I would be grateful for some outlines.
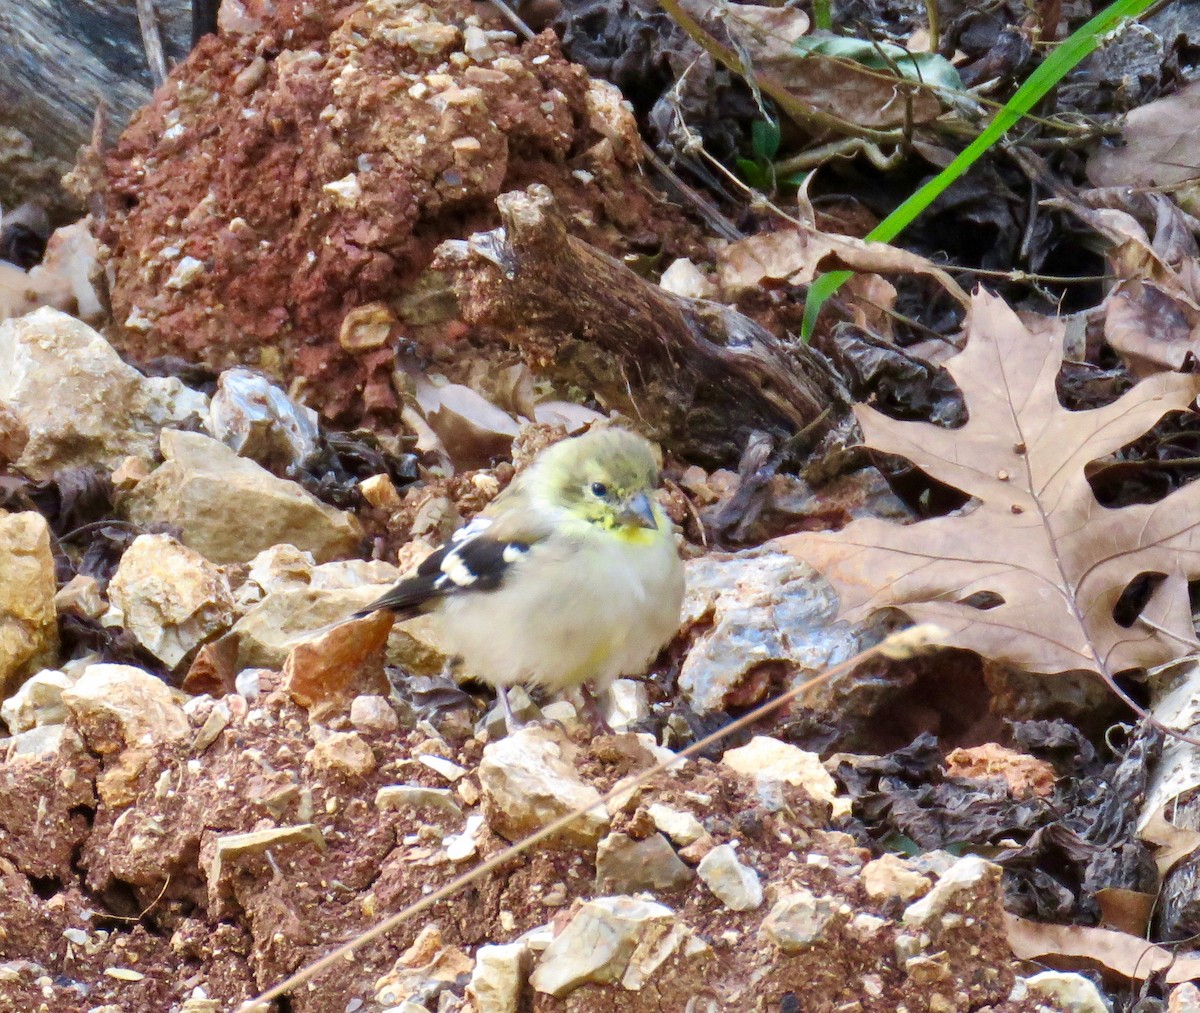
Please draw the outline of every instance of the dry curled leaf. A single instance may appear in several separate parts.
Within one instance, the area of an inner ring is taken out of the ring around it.
[[[1200,977],[1200,957],[1193,953],[1179,954],[1132,934],[1103,928],[1037,923],[1007,913],[1005,920],[1009,944],[1018,959],[1039,961],[1053,966],[1075,968],[1085,967],[1107,971],[1130,980],[1143,980],[1162,973],[1165,981],[1172,984]]]
[[[717,271],[719,283],[725,298],[731,299],[748,290],[758,289],[765,283],[808,285],[820,274],[835,267],[846,267],[860,273],[889,275],[906,274],[926,275],[936,280],[954,298],[965,305],[968,301],[967,295],[946,271],[920,255],[883,243],[868,242],[853,237],[828,234],[812,228],[797,228],[759,234],[728,244],[718,256]]]
[[[1115,402],[1096,410],[1071,412],[1060,405],[1054,387],[1061,363],[1064,326],[1052,318],[1020,318],[999,299],[982,292],[974,296],[966,324],[967,347],[945,364],[965,398],[970,420],[959,430],[893,420],[863,405],[855,410],[869,448],[904,457],[940,481],[969,493],[976,500],[955,514],[903,526],[876,519],[857,520],[836,534],[797,533],[777,543],[823,572],[838,587],[844,617],[858,621],[878,609],[897,607],[919,622],[933,622],[949,629],[953,644],[1036,673],[1088,670],[1105,676],[1174,659],[1193,638],[1185,578],[1200,578],[1200,483],[1189,484],[1156,503],[1106,509],[1099,504],[1085,476],[1085,467],[1142,435],[1166,413],[1187,408],[1200,390],[1198,376],[1162,373],[1143,381]],[[1122,627],[1113,618],[1114,606],[1129,583],[1142,573],[1166,574],[1143,612],[1155,621]]]
[[[1142,840],[1156,848],[1154,859],[1160,877],[1166,877],[1171,870],[1182,861],[1191,858],[1200,852],[1200,833],[1195,830],[1177,826],[1170,822],[1163,807],[1159,806],[1154,808],[1139,833]]]
[[[1196,82],[1167,97],[1141,106],[1127,113],[1122,134],[1123,146],[1098,145],[1088,160],[1087,175],[1095,186],[1131,186],[1164,187],[1194,180],[1200,155],[1200,139],[1195,128],[1200,109],[1200,82]]]

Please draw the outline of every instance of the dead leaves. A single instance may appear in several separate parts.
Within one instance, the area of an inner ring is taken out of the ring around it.
[[[929,52],[913,52],[892,43],[822,34],[809,35],[809,19],[800,9],[746,5],[710,7],[708,17],[722,21],[741,64],[738,71],[770,93],[784,111],[791,111],[785,98],[867,129],[885,129],[931,122],[943,112],[942,96],[962,93],[964,84],[950,61]],[[800,115],[798,122],[805,126],[808,117]]]
[[[945,364],[965,397],[970,421],[954,431],[919,422],[898,422],[862,405],[855,410],[869,448],[905,457],[937,479],[975,497],[960,513],[904,526],[873,519],[855,521],[838,534],[798,534],[778,540],[784,548],[821,570],[839,589],[844,616],[855,621],[881,608],[898,607],[917,622],[935,622],[951,631],[956,645],[1039,674],[1083,669],[1105,675],[1175,659],[1194,641],[1185,578],[1200,577],[1200,482],[1188,485],[1158,502],[1110,510],[1099,505],[1085,477],[1085,467],[1143,434],[1166,413],[1187,408],[1200,390],[1200,377],[1163,373],[1144,380],[1110,406],[1072,413],[1061,407],[1054,388],[1062,357],[1063,325],[1048,318],[1021,319],[998,299],[982,292],[974,297],[966,324],[967,348]],[[1156,589],[1143,615],[1154,619],[1124,628],[1113,619],[1113,608],[1127,585],[1143,572],[1170,575]]]
[[[938,281],[952,297],[964,305],[969,301],[967,295],[948,273],[925,258],[900,248],[881,243],[870,243],[856,238],[823,233],[813,228],[798,228],[766,232],[729,244],[718,255],[717,272],[722,294],[731,300],[747,291],[774,284],[808,285],[824,271],[844,267],[863,274],[899,275],[904,274],[926,275]]]
[[[1200,958],[1193,956],[1177,956],[1166,948],[1131,934],[1103,928],[1034,923],[1008,913],[1006,920],[1008,940],[1014,954],[1018,959],[1048,962],[1055,966],[1087,967],[1110,972],[1130,980],[1144,980],[1159,973],[1169,985],[1200,977]]]
[[[1116,186],[1163,187],[1194,181],[1200,159],[1200,139],[1195,128],[1200,109],[1200,83],[1193,83],[1172,95],[1132,110],[1127,116],[1122,135],[1123,146],[1099,145],[1089,159],[1086,173],[1095,186]]]

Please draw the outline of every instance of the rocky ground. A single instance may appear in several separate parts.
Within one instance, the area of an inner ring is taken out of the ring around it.
[[[565,813],[589,805],[782,691],[872,646],[904,621],[891,611],[845,623],[834,588],[776,537],[837,530],[862,517],[903,523],[959,510],[965,497],[861,446],[848,394],[905,418],[961,426],[968,408],[939,364],[961,328],[963,289],[919,252],[1007,269],[1028,253],[1003,291],[1015,307],[1046,311],[1060,296],[1023,269],[1102,271],[1098,257],[1037,203],[1050,189],[989,165],[913,228],[914,253],[825,234],[867,232],[874,196],[912,192],[913,171],[865,177],[841,155],[830,192],[771,191],[816,225],[722,203],[748,234],[648,169],[645,135],[724,199],[686,131],[695,128],[727,160],[758,107],[752,94],[655,8],[570,1],[519,5],[537,32],[527,39],[491,6],[458,0],[223,0],[220,33],[204,38],[109,148],[98,135],[64,181],[89,214],[46,237],[50,220],[7,218],[0,256],[0,1013],[226,1013]],[[1166,874],[1200,843],[1185,827],[1142,821],[1162,735],[1131,720],[1098,678],[1037,675],[961,649],[899,660],[876,657],[609,801],[279,999],[279,1013],[1090,1013],[1200,1012],[1194,958],[1144,943]],[[679,631],[643,679],[619,681],[605,710],[614,734],[597,735],[573,700],[516,698],[527,727],[508,735],[486,687],[456,684],[435,622],[351,617],[492,500],[544,445],[611,419],[653,435],[664,450],[664,504],[677,526],[689,584]],[[545,210],[563,252],[618,286],[575,316],[504,299],[520,212]],[[967,4],[951,27],[963,84],[1022,80],[1045,28],[1016,3],[1009,19]],[[1132,382],[1097,336],[1112,324],[1096,293],[1061,385],[1072,410],[1105,403]],[[1086,79],[1059,90],[1065,113],[1123,110],[1168,86],[1101,50]],[[811,346],[797,340],[807,288],[832,249],[859,270]],[[1171,241],[1146,257],[1160,286],[1197,276],[1189,220],[1132,204]],[[916,33],[925,5],[835,5],[840,28]],[[772,381],[811,378],[821,348],[829,411],[798,420]],[[1122,35],[1159,75],[1188,27]],[[895,82],[874,74],[839,92],[872,117],[893,106]],[[1187,431],[1165,430],[1167,488],[1182,484],[1197,460]],[[1170,318],[1185,347],[1192,316],[1147,285],[1132,309]],[[1153,485],[1155,447],[1107,482]],[[907,149],[940,168],[962,132]],[[927,96],[907,113],[933,125],[948,111]],[[603,340],[630,320],[645,342],[620,348]],[[1074,139],[1061,147],[1060,173],[1083,173]],[[17,150],[0,130],[0,166]]]
[[[565,700],[544,707],[559,726],[531,726],[510,737],[480,703],[444,678],[436,629],[420,618],[395,628],[382,616],[330,628],[393,582],[400,569],[384,561],[343,560],[363,539],[360,521],[221,443],[255,447],[252,408],[267,405],[301,461],[306,413],[260,381],[242,404],[227,373],[212,400],[172,379],[147,378],[121,362],[98,334],[53,310],[0,324],[6,447],[25,472],[58,478],[9,484],[0,560],[5,725],[0,814],[0,1010],[227,1010],[550,820],[681,747],[694,733],[663,686],[673,678],[697,715],[761,696],[769,683],[755,659],[784,663],[780,637],[828,608],[828,589],[788,557],[699,555],[691,561],[685,633],[659,664],[660,681],[618,683],[609,718],[623,733],[595,737]],[[1011,955],[998,865],[933,849],[912,861],[867,845],[850,831],[851,802],[816,754],[765,734],[736,746],[681,765],[485,878],[291,996],[286,1009],[319,1011],[718,1010],[1102,1010],[1094,985],[1078,975],[1040,975]],[[477,474],[454,508],[477,508],[512,470]],[[833,659],[855,649],[856,638],[833,629],[822,656]],[[400,502],[386,470],[360,484]],[[111,489],[84,491],[99,465],[111,470]],[[1055,772],[1042,763],[1040,791],[1050,791]]]

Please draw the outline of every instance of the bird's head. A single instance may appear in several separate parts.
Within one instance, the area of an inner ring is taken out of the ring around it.
[[[666,518],[653,499],[658,482],[658,465],[651,445],[639,435],[617,428],[593,429],[579,437],[565,439],[545,450],[536,465],[553,498],[575,516],[590,523],[635,537],[653,532],[666,524]]]

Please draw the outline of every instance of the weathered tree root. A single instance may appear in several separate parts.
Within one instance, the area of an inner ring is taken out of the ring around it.
[[[438,249],[433,266],[447,273],[466,322],[498,331],[562,389],[575,387],[593,394],[602,404],[640,422],[652,437],[685,458],[711,465],[735,465],[753,432],[766,432],[780,446],[806,428],[814,442],[849,423],[849,397],[823,355],[797,342],[789,345],[738,312],[720,304],[676,296],[643,279],[617,261],[568,234],[567,225],[547,186],[536,185],[497,198],[503,226],[468,239],[445,242]]]

